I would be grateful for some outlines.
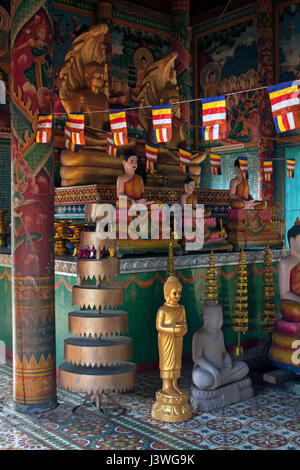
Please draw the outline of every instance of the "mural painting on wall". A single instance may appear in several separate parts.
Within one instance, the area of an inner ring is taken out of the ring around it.
[[[170,51],[170,38],[137,29],[133,27],[126,27],[114,24],[112,28],[112,61],[111,78],[112,82],[109,102],[111,108],[130,107],[137,107],[137,97],[144,77],[148,67],[154,62]],[[146,137],[144,130],[140,124],[138,119],[137,112],[129,112],[127,116],[128,133],[137,138],[145,139]]]
[[[35,128],[39,112],[49,112],[52,108],[55,98],[53,94],[51,77],[53,69],[52,62],[52,29],[49,20],[49,11],[42,8],[28,21],[24,20],[23,28],[15,29],[12,24],[12,33],[14,40],[12,55],[12,82],[11,86],[12,94],[12,105],[14,116],[14,125],[12,131],[12,151],[14,162],[13,178],[14,186],[14,213],[15,221],[14,226],[15,234],[21,236],[16,241],[16,249],[24,240],[26,235],[19,232],[21,225],[21,217],[30,216],[32,209],[32,204],[38,204],[39,194],[46,194],[49,190],[49,182],[53,178],[51,161],[52,155],[52,144],[35,144]],[[45,244],[44,251],[47,244],[47,239],[40,243]],[[44,217],[42,208],[40,218]],[[46,173],[40,172],[42,167]]]
[[[64,115],[60,114],[65,112],[65,111],[59,99],[58,82],[59,72],[64,62],[66,55],[70,49],[74,40],[81,34],[87,31],[94,23],[94,13],[79,10],[75,8],[64,6],[63,9],[54,4],[53,27],[54,54],[53,59],[53,87],[56,98],[54,109],[55,116],[54,127],[58,129],[63,129],[66,120]],[[54,147],[54,172],[55,186],[60,186],[61,181],[60,176],[60,160],[61,148]]]
[[[0,80],[4,81],[7,91],[9,88],[9,76],[10,54],[9,34],[10,29],[9,0],[2,0],[0,8]],[[6,92],[6,100],[5,104],[0,104],[0,129],[5,129],[10,128],[10,119],[9,98]]]
[[[257,66],[257,23],[255,18],[230,26],[225,29],[207,33],[196,38],[197,58],[197,68],[195,88],[199,98],[206,98],[226,94],[227,121],[226,142],[241,142],[248,146],[256,145],[258,130],[258,115],[257,92],[249,90],[258,87]],[[200,101],[198,107],[198,122],[201,127],[201,115],[202,109]],[[208,146],[207,142],[202,144],[201,129],[199,127],[198,138],[201,146]],[[243,93],[235,93],[247,90]]]
[[[278,41],[279,45],[278,49],[276,79],[278,83],[296,80],[300,80],[300,10],[300,3],[294,4],[284,8],[278,8]],[[280,138],[286,138],[300,134],[300,131],[296,129],[297,130],[289,131],[280,134]]]
[[[278,29],[279,51],[279,83],[284,82],[291,81],[295,79],[300,79],[300,25],[300,3],[289,6],[284,9],[279,9],[279,25]]]

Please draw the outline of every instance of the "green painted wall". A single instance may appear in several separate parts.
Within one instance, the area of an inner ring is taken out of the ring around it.
[[[155,327],[156,313],[159,307],[164,302],[162,283],[165,277],[165,272],[153,273],[124,274],[115,279],[113,283],[120,283],[126,286],[123,309],[129,312],[129,329],[128,336],[133,337],[133,362],[140,364],[151,362],[158,359],[157,334]],[[197,329],[202,326],[202,312],[204,301],[205,277],[207,269],[186,269],[177,273],[183,285],[182,302],[185,306],[187,315],[188,333],[184,338],[183,354],[191,353],[192,345],[192,336]],[[77,309],[72,307],[71,303],[72,295],[72,287],[77,281],[76,277],[56,275],[56,330],[57,366],[64,361],[64,339],[69,336],[68,329],[68,312]],[[264,264],[247,265],[249,274],[248,281],[249,309],[249,331],[240,339],[244,342],[263,338],[267,335],[260,330],[261,302],[263,282],[262,272]],[[223,306],[224,312],[224,325],[223,329],[226,345],[237,344],[237,334],[231,331],[231,311],[233,305],[237,266],[226,266],[220,268],[218,277],[219,301]],[[11,268],[0,267],[0,293],[1,297],[0,320],[0,340],[4,341],[8,349],[12,350],[11,303]],[[278,282],[277,265],[274,264],[274,279],[276,290]]]

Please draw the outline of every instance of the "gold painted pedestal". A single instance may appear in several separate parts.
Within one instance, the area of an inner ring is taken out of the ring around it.
[[[192,418],[192,408],[188,400],[188,393],[184,391],[179,395],[167,395],[161,392],[163,391],[159,389],[156,393],[156,400],[152,407],[152,411],[151,414],[153,418],[164,421],[169,422],[180,422],[188,420]]]

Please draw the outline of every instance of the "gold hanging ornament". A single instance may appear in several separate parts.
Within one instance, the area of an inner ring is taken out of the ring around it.
[[[205,291],[205,304],[207,304],[213,302],[217,304],[218,302],[217,281],[217,271],[215,266],[214,255],[213,250],[211,250],[210,257],[209,266],[206,278]]]
[[[275,302],[274,301],[275,296],[274,283],[274,279],[272,269],[272,252],[268,244],[265,250],[264,261],[264,284],[263,291],[262,312],[261,329],[266,332],[271,332],[274,326],[276,314]]]
[[[238,332],[238,343],[234,349],[234,353],[237,357],[243,355],[244,351],[243,347],[240,343],[240,336],[241,332],[246,333],[248,329],[248,301],[247,278],[247,273],[244,250],[242,249],[240,253],[240,258],[238,270],[238,277],[236,286],[235,299],[234,304],[232,322],[233,320],[232,330]]]

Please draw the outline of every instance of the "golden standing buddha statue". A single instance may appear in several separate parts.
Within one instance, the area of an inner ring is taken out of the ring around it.
[[[164,292],[165,304],[158,309],[156,321],[156,328],[158,332],[159,363],[160,373],[163,382],[162,387],[156,394],[156,401],[152,408],[152,417],[161,420],[169,422],[178,422],[190,419],[192,416],[191,406],[188,402],[188,394],[177,386],[177,381],[180,376],[182,356],[183,337],[187,332],[186,314],[184,306],[178,303],[180,299],[182,290],[182,285],[175,276],[170,276],[164,284]]]

